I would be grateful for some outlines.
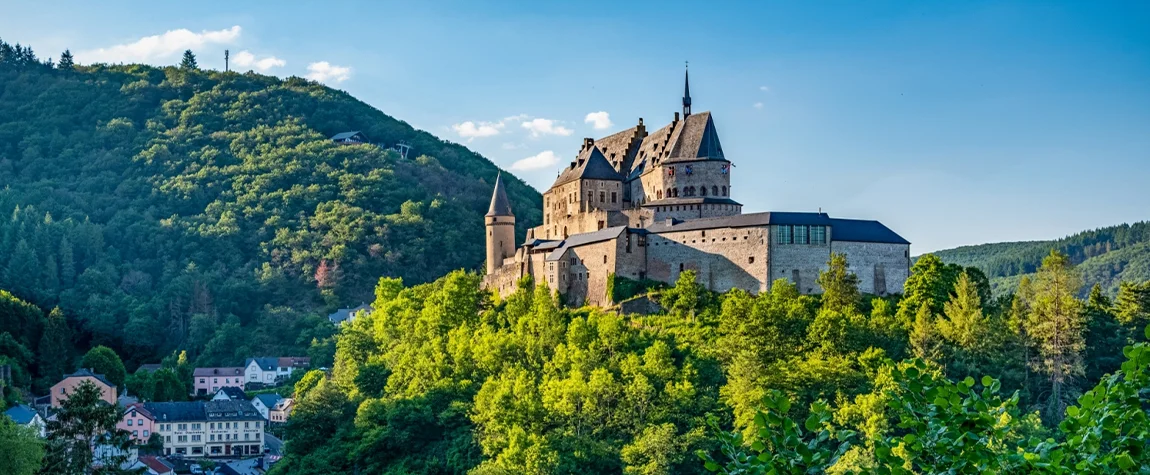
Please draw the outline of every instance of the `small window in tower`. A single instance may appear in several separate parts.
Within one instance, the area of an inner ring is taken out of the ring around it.
[[[754,256],[750,256],[748,260],[749,262],[749,264],[753,264],[755,260],[755,258]]]
[[[700,187],[699,192],[700,196],[707,196],[707,190],[705,186],[704,187]]]
[[[705,237],[706,235],[706,231],[704,230],[702,231],[701,232],[701,237]]]
[[[606,264],[607,264],[607,255],[604,255],[603,258],[603,263]]]
[[[611,203],[616,203],[617,201],[617,192],[612,192],[611,195]]]
[[[679,271],[682,272],[684,271],[684,264],[682,263],[680,263],[679,267]]]
[[[718,196],[719,194],[719,190],[717,186],[712,186],[712,195],[714,196]]]
[[[721,189],[722,189],[722,196],[726,196],[728,195],[727,188],[724,184]]]

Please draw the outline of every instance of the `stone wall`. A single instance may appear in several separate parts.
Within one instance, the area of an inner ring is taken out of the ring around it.
[[[682,270],[695,270],[700,283],[710,290],[721,292],[734,288],[740,288],[755,293],[766,290],[768,263],[768,250],[766,241],[766,228],[756,227],[724,228],[654,234],[647,236],[647,278],[674,284]]]
[[[816,282],[819,272],[825,270],[830,257],[831,245],[827,244],[779,244],[777,237],[777,226],[770,226],[770,281],[781,279],[786,279],[795,284],[800,293],[808,294],[821,293],[821,289]]]
[[[833,241],[831,246],[833,252],[846,254],[849,267],[859,278],[861,292],[882,295],[903,292],[903,285],[909,277],[910,267],[909,244],[901,244],[857,242]]]

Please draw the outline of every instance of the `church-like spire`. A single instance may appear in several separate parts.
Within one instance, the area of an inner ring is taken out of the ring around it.
[[[506,192],[504,183],[500,172],[496,180],[492,198],[490,203],[489,210],[485,216],[513,216],[510,204]]]
[[[691,114],[691,99],[689,89],[689,71],[685,69],[685,80],[684,95],[682,99],[683,113],[684,119]]]

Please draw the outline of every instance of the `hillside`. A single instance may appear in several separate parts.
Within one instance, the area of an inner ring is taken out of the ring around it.
[[[991,280],[996,293],[1013,290],[1022,275],[1033,274],[1051,249],[1056,249],[1068,255],[1085,279],[1084,293],[1097,282],[1110,296],[1116,293],[1120,281],[1142,282],[1150,280],[1150,222],[1139,222],[1134,224],[1125,224],[1081,232],[1061,239],[1047,241],[1009,242],[965,246],[933,253],[947,263],[977,267],[983,270]]]
[[[413,284],[430,281],[455,269],[477,269],[484,260],[482,220],[498,168],[479,154],[416,129],[344,93],[304,79],[143,65],[55,67],[38,60],[30,49],[2,45],[0,49],[0,210],[0,287],[45,309],[60,306],[90,343],[109,344],[138,363],[184,347],[203,364],[227,363],[236,355],[301,353],[332,330],[316,317],[339,306],[373,300],[373,284],[382,276],[400,277]],[[540,194],[521,181],[507,175],[508,192],[518,213],[519,234],[540,221]],[[327,139],[335,133],[361,130],[371,145],[340,146]],[[403,140],[414,147],[407,161],[390,147]]]

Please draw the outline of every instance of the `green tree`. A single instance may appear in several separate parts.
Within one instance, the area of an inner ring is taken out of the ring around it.
[[[85,381],[76,387],[68,398],[64,400],[54,419],[47,422],[47,430],[49,434],[43,470],[47,473],[91,473],[96,464],[108,467],[120,467],[127,459],[128,448],[132,445],[129,432],[115,427],[123,415],[123,409],[107,403],[101,399],[101,390],[92,383]],[[95,456],[92,448],[98,446],[110,449],[97,451],[101,457]]]
[[[920,306],[925,303],[929,308],[931,315],[937,315],[943,313],[943,306],[949,299],[949,295],[962,269],[958,266],[945,264],[936,256],[932,254],[926,254],[919,257],[912,267],[910,276],[904,284],[904,297],[899,303],[898,319],[909,327],[913,321]]]
[[[7,417],[0,416],[0,455],[0,473],[15,475],[32,475],[38,473],[44,456],[44,445],[35,429],[19,426]]]
[[[72,338],[73,334],[61,309],[57,306],[49,314],[45,324],[43,333],[38,343],[37,351],[38,355],[38,372],[43,381],[42,387],[47,387],[56,382],[71,369],[73,361],[72,357],[73,345]]]
[[[199,69],[196,58],[195,54],[190,50],[186,50],[183,54],[180,66],[181,69],[190,70]]]
[[[1118,370],[1122,360],[1122,349],[1126,342],[1128,330],[1121,325],[1112,309],[1111,301],[1102,293],[1101,285],[1095,284],[1091,289],[1085,308],[1084,349],[1083,358],[1085,366],[1085,381],[1100,381],[1104,375]]]
[[[857,312],[858,306],[861,296],[858,286],[859,282],[859,277],[849,270],[849,266],[845,253],[832,253],[828,263],[828,269],[820,272],[816,282],[823,289],[822,300],[822,309],[848,314]]]
[[[1116,315],[1120,323],[1137,336],[1138,332],[1134,331],[1150,324],[1150,280],[1141,284],[1130,282],[1121,282],[1114,304]]]
[[[124,364],[117,353],[110,348],[103,346],[96,346],[91,349],[84,355],[81,365],[83,368],[87,368],[98,374],[103,374],[112,384],[123,388],[127,374]]]
[[[1048,421],[1052,421],[1062,414],[1073,392],[1067,392],[1076,377],[1082,376],[1084,370],[1082,356],[1085,345],[1083,337],[1084,325],[1081,303],[1075,297],[1081,285],[1081,279],[1074,271],[1068,257],[1055,250],[1045,259],[1033,282],[1033,301],[1026,322],[1027,332],[1037,345],[1039,360],[1037,369],[1046,376],[1049,387],[1045,416]]]
[[[9,258],[5,276],[12,290],[16,295],[26,298],[33,296],[36,290],[35,283],[39,281],[38,277],[41,273],[39,259],[34,250],[25,239],[20,239],[13,252]]]
[[[59,60],[57,64],[57,69],[66,71],[70,71],[75,68],[74,59],[72,53],[67,48],[61,55]]]

